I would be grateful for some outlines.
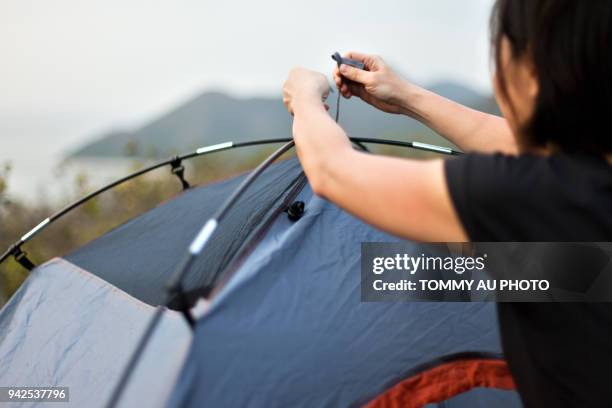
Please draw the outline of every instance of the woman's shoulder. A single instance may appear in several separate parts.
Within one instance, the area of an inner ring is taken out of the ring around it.
[[[448,190],[453,204],[471,239],[527,240],[582,239],[586,237],[612,237],[612,172],[606,160],[586,156],[557,154],[548,156],[528,155],[513,156],[501,154],[467,154],[444,163]]]
[[[560,153],[548,155],[527,154],[513,155],[498,153],[493,154],[469,153],[448,161],[445,165],[447,179],[461,179],[456,181],[462,183],[493,183],[497,185],[515,186],[520,189],[530,185],[544,183],[550,186],[560,183],[559,187],[568,186],[574,183],[595,182],[612,183],[612,166],[603,158],[590,155]]]

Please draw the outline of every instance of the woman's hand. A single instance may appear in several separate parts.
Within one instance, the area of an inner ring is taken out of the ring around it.
[[[324,75],[318,72],[298,67],[292,69],[283,87],[283,101],[289,113],[293,114],[297,105],[301,103],[310,103],[321,104],[327,108],[323,103],[326,99],[330,91],[329,84]]]
[[[380,57],[353,52],[350,52],[344,56],[364,63],[367,70],[361,70],[344,64],[334,69],[333,76],[336,84],[341,93],[346,99],[354,95],[380,110],[390,113],[406,113],[405,105],[408,100],[411,86],[394,72]]]

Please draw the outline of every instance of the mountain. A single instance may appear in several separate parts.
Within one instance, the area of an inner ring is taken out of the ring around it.
[[[289,137],[291,133],[291,118],[287,113],[280,98],[235,98],[219,92],[205,92],[151,121],[138,129],[109,132],[97,138],[73,152],[70,156],[122,156],[165,157],[171,154],[193,150],[198,147],[229,141],[244,141],[266,138]],[[415,121],[402,116],[385,114],[352,97],[351,101],[342,99],[340,110],[340,123],[350,136],[361,137],[398,137],[438,143],[449,144]],[[492,100],[460,85],[452,83],[442,83],[429,87],[432,91],[474,108],[490,111],[496,109]],[[332,114],[335,109],[335,99],[337,94],[333,93],[329,98]]]

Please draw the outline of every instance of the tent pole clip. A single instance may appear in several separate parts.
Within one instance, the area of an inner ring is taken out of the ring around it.
[[[173,284],[168,287],[168,294],[169,299],[176,298],[178,305],[178,310],[182,313],[190,327],[193,329],[195,326],[195,319],[192,314],[189,307],[189,303],[183,288],[181,284]],[[167,306],[169,303],[167,301]]]
[[[171,167],[172,167],[171,170],[172,174],[176,175],[179,179],[181,183],[183,190],[186,190],[190,188],[190,184],[188,183],[184,177],[184,172],[185,170],[183,165],[182,164],[182,160],[177,156],[175,156],[170,163]]]
[[[305,211],[305,205],[303,201],[295,201],[288,207],[286,211],[288,215],[289,220],[294,221],[294,222],[299,220],[303,215]]]
[[[11,250],[11,252],[15,260],[23,267],[29,271],[35,268],[35,264],[27,257],[27,253],[21,249],[21,247],[19,244],[15,244]]]

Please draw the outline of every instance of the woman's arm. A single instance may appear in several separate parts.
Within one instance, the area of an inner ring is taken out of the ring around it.
[[[350,213],[381,229],[403,237],[423,241],[442,241],[453,242],[466,241],[467,237],[453,208],[446,185],[442,160],[418,161],[376,156],[359,152],[353,149],[345,133],[328,115],[320,98],[327,82],[321,74],[301,69],[293,70],[285,86],[285,103],[294,115],[293,132],[299,158],[315,193],[332,201]],[[305,89],[320,89],[314,93],[305,91]]]
[[[388,67],[380,57],[351,52],[347,57],[364,62],[368,72],[344,65],[334,71],[334,79],[345,97],[356,95],[368,103],[386,112],[401,114],[405,114],[423,123],[458,146],[465,151],[493,152],[498,151],[510,154],[516,154],[518,150],[514,137],[505,119],[471,109],[403,80]],[[342,80],[346,78],[353,82]]]
[[[505,119],[501,117],[472,109],[419,87],[415,87],[406,94],[402,106],[404,113],[413,118],[418,120],[458,146],[465,151],[475,151],[488,153],[495,152],[501,152],[509,154],[518,154],[518,149],[516,141]]]

